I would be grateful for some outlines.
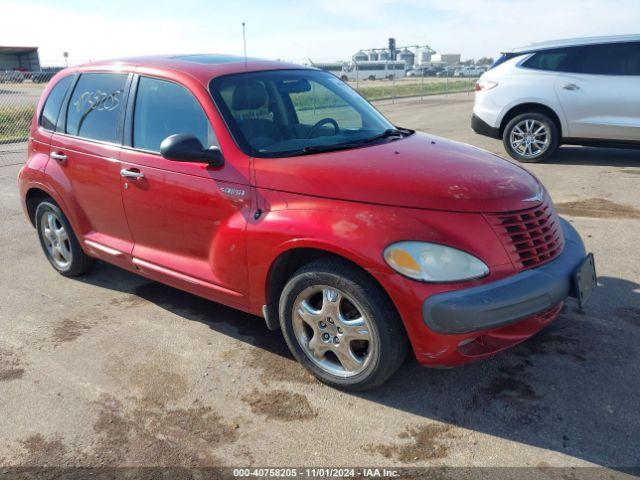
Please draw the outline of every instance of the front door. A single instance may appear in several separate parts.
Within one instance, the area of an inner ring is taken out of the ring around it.
[[[556,80],[556,91],[566,117],[568,128],[567,137],[611,140],[640,141],[640,42],[597,45],[573,49],[569,70],[576,73],[560,72]]]
[[[69,214],[73,219],[86,248],[94,255],[111,262],[125,267],[130,265],[129,256],[133,247],[133,242],[125,217],[120,184],[120,153],[121,129],[124,111],[124,97],[130,80],[128,74],[98,73],[88,73],[80,75],[66,108],[61,114],[61,127],[51,138],[51,158],[45,171],[56,184],[56,190],[61,194]]]
[[[251,204],[250,188],[244,184],[245,176],[227,162],[223,167],[214,168],[202,163],[170,161],[159,155],[160,143],[168,136],[179,133],[194,134],[204,146],[218,145],[210,123],[201,105],[186,87],[170,81],[141,76],[132,89],[133,110],[129,120],[131,134],[130,145],[122,150],[122,191],[127,219],[134,239],[133,262],[137,269],[147,276],[225,304],[241,308],[246,304],[247,285],[246,276],[245,231]]]

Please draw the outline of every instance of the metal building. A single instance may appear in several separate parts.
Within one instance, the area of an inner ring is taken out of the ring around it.
[[[0,71],[12,70],[31,71],[40,71],[41,69],[38,51],[38,47],[18,47],[0,46]]]
[[[461,58],[461,54],[447,54],[435,53],[431,58],[432,63],[442,63],[448,65],[455,65],[460,64]]]

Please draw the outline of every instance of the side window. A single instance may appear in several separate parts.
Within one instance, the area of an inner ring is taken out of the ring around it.
[[[90,139],[111,142],[117,142],[119,138],[118,131],[118,125],[123,107],[123,94],[128,74],[87,73],[82,75],[77,83],[68,105],[66,131],[69,134]]]
[[[70,75],[61,79],[53,88],[46,100],[40,118],[40,124],[43,128],[51,131],[55,130],[59,113],[67,91],[74,77]]]
[[[340,128],[362,128],[362,118],[355,109],[348,104],[337,94],[318,82],[313,81],[309,81],[310,87],[309,91],[288,94],[292,103],[300,123],[313,126],[322,119],[327,118],[333,118],[339,124]]]
[[[540,70],[549,71],[570,71],[565,68],[570,57],[570,49],[557,49],[555,50],[544,51],[536,53],[522,64],[523,67]]]
[[[205,148],[218,143],[213,133],[210,123],[201,106],[190,92],[184,87],[172,82],[145,77],[140,77],[137,90],[134,109],[133,132],[133,147],[155,152],[159,152],[161,142],[170,135],[181,133],[187,133],[196,136]]]
[[[640,75],[640,43],[616,43],[610,44],[595,45],[583,48],[580,72],[587,74],[614,75]]]

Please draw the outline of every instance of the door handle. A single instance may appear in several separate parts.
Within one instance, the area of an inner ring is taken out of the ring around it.
[[[56,152],[51,152],[49,157],[61,163],[65,163],[67,159],[67,157],[64,153]]]
[[[578,85],[571,83],[567,84],[564,84],[562,88],[566,90],[572,91],[579,90],[580,88]]]
[[[142,172],[130,170],[128,169],[122,169],[119,174],[123,177],[134,179],[140,179],[144,178],[144,174]]]

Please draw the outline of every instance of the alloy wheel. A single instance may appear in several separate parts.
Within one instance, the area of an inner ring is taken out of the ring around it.
[[[327,373],[341,377],[351,377],[364,371],[375,356],[378,345],[376,330],[372,328],[372,322],[358,303],[346,293],[336,288],[324,285],[315,285],[302,290],[293,303],[293,329],[297,340],[303,351],[311,361]]]
[[[549,147],[551,141],[549,129],[545,124],[537,120],[531,119],[525,119],[514,126],[510,133],[510,145],[515,152],[525,158],[535,158],[544,154]]]
[[[45,247],[53,262],[61,270],[66,270],[71,264],[72,258],[71,246],[69,236],[63,224],[58,216],[54,212],[48,211],[41,217],[41,233]]]

